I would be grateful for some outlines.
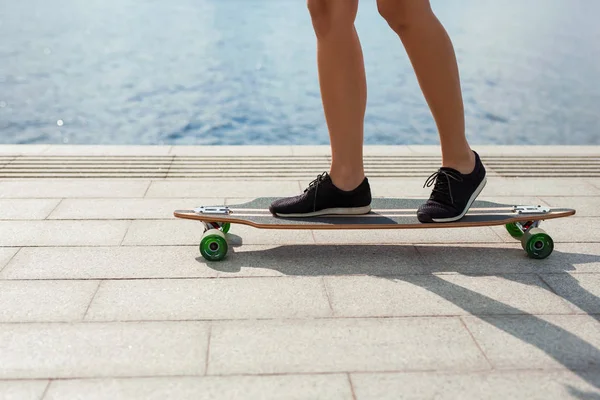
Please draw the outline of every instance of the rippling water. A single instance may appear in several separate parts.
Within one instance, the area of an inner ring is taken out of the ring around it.
[[[0,0],[0,143],[155,144],[329,144],[321,103],[316,72],[315,41],[304,0]],[[453,39],[460,65],[469,137],[472,144],[600,144],[600,16],[600,0],[432,0],[434,9]],[[437,131],[400,42],[378,14],[374,0],[361,0],[357,25],[365,53],[369,91],[365,138],[366,144],[438,144]]]

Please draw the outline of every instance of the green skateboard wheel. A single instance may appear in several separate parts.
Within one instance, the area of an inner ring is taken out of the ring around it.
[[[230,229],[230,223],[228,222],[224,222],[226,223],[221,223],[221,231],[224,233],[228,233]]]
[[[527,252],[528,256],[534,259],[545,259],[553,252],[554,244],[552,238],[543,230],[539,228],[532,228],[521,237],[522,248]]]
[[[201,241],[199,246],[201,255],[208,261],[220,261],[224,259],[226,255],[228,250],[228,245],[224,233],[219,230],[215,229],[210,229],[203,234]]]
[[[212,228],[217,229],[225,233],[229,232],[230,228],[230,223],[228,222],[211,222],[210,224],[210,228],[208,229]]]
[[[523,235],[524,234],[520,227],[516,223],[512,222],[514,223],[509,223],[505,225],[506,228],[508,232],[512,237],[516,239],[520,239]]]

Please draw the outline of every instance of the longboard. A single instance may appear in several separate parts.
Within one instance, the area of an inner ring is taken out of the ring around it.
[[[226,256],[228,248],[226,235],[232,224],[242,224],[261,229],[306,229],[311,230],[326,229],[428,229],[477,227],[505,225],[510,235],[521,241],[523,248],[531,258],[540,259],[546,258],[552,253],[554,246],[551,236],[538,227],[541,221],[574,215],[576,210],[567,208],[554,208],[537,205],[513,205],[482,201],[475,201],[465,216],[460,221],[441,223],[420,223],[416,217],[417,208],[426,201],[421,199],[373,198],[371,205],[371,213],[353,216],[331,215],[306,218],[292,218],[274,217],[267,208],[276,198],[263,197],[241,204],[223,206],[202,206],[187,210],[175,210],[174,217],[199,221],[204,224],[204,232],[200,244],[200,252],[205,259],[211,261],[222,261]]]

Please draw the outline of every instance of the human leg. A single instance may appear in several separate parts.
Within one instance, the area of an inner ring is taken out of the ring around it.
[[[317,41],[317,60],[322,101],[330,138],[332,154],[332,162],[329,174],[322,174],[299,196],[277,200],[269,208],[274,215],[298,217],[328,214],[363,214],[369,212],[371,199],[370,187],[364,174],[363,159],[363,129],[366,104],[366,81],[364,64],[361,46],[354,24],[358,7],[358,0],[308,0],[308,6]]]
[[[429,0],[377,0],[380,13],[401,39],[413,66],[420,86],[432,113],[438,129],[442,150],[442,166],[456,169],[462,173],[470,173],[473,169],[475,160],[465,136],[464,112],[458,68],[452,43],[446,31],[431,9]]]
[[[332,153],[331,177],[335,185],[343,190],[353,190],[364,180],[363,155],[363,129],[367,95],[365,71],[362,51],[358,35],[354,25],[358,7],[358,0],[308,0],[308,7],[317,41],[317,60],[322,102],[329,133]]]
[[[440,137],[442,156],[442,168],[428,180],[427,185],[435,185],[430,201],[419,209],[419,219],[423,222],[448,222],[462,218],[472,203],[485,185],[485,170],[477,154],[471,150],[466,138],[464,111],[458,68],[452,43],[446,31],[431,9],[429,0],[378,0],[378,9],[389,25],[400,37],[415,71],[421,89],[433,115]]]

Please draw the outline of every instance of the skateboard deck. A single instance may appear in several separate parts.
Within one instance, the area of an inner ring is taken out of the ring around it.
[[[202,206],[187,210],[175,210],[174,217],[199,221],[204,224],[205,230],[200,246],[201,253],[207,260],[218,261],[223,260],[227,252],[226,234],[232,224],[242,224],[261,229],[393,229],[430,229],[453,228],[505,225],[511,235],[522,242],[524,248],[530,257],[539,259],[548,257],[553,249],[553,242],[549,235],[539,228],[540,221],[574,215],[576,210],[567,208],[554,208],[543,206],[501,204],[487,201],[475,201],[465,216],[460,221],[439,223],[420,223],[416,216],[417,208],[426,201],[422,199],[374,198],[371,204],[371,213],[353,216],[330,215],[306,218],[296,218],[274,217],[267,208],[276,198],[263,198],[255,199],[247,203],[224,206]]]

